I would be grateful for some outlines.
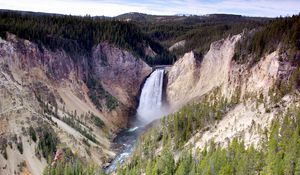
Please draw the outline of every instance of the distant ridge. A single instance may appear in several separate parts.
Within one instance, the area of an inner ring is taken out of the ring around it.
[[[180,21],[190,21],[188,20],[198,21],[214,19],[215,20],[231,20],[246,19],[258,21],[267,20],[271,19],[273,18],[258,17],[244,16],[237,14],[215,14],[197,15],[187,14],[167,15],[154,15],[141,13],[135,12],[129,12],[131,13],[127,13],[116,16],[114,19],[127,21],[146,22],[159,22]]]
[[[195,20],[196,19],[200,20],[207,19],[241,19],[245,19],[258,20],[258,21],[271,19],[273,18],[258,17],[244,16],[237,14],[212,14],[200,15],[186,14],[164,15],[154,15],[136,12],[128,12],[130,13],[126,13],[118,15],[114,17],[102,16],[89,16],[95,18],[99,19],[114,20],[130,21],[143,22],[157,22],[178,21],[182,21],[191,19]],[[11,12],[18,13],[22,15],[43,16],[64,16],[69,14],[64,14],[52,13],[42,12],[24,11],[18,10],[0,9],[0,12]],[[79,17],[85,17],[90,15],[86,14],[88,15],[82,16]],[[79,15],[69,15],[72,16],[77,16]]]

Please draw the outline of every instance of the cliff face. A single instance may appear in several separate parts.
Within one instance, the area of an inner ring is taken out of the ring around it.
[[[95,75],[100,79],[105,89],[122,103],[129,107],[136,107],[136,98],[138,95],[140,87],[146,76],[147,76],[151,73],[152,69],[144,62],[142,60],[135,57],[129,52],[120,50],[119,48],[113,47],[106,43],[102,43],[93,49],[93,62]]]
[[[59,139],[60,143],[65,146],[71,148],[73,152],[77,152],[80,157],[84,157],[100,164],[106,163],[114,154],[110,149],[110,139],[113,133],[125,127],[130,113],[130,110],[136,106],[136,100],[140,87],[146,76],[151,73],[151,68],[139,58],[134,57],[131,53],[127,52],[106,43],[101,43],[93,49],[91,57],[83,56],[71,56],[62,50],[51,51],[26,40],[19,39],[13,35],[9,34],[8,39],[4,40],[0,39],[0,90],[1,94],[0,109],[0,141],[4,148],[8,155],[7,160],[0,156],[0,167],[7,167],[3,170],[4,174],[13,174],[14,171],[19,172],[18,164],[25,162],[29,171],[33,174],[41,174],[46,164],[46,159],[41,156],[38,158],[36,150],[37,143],[33,142],[28,133],[29,127],[32,126],[36,132],[43,130],[43,126],[51,127],[46,130],[52,130]],[[118,105],[114,108],[110,110],[106,109],[99,110],[93,103],[89,96],[90,90],[85,82],[89,74],[92,74],[95,79],[100,82],[106,96],[110,95],[117,100]],[[24,148],[24,153],[19,152],[16,145],[22,144]],[[97,125],[95,117],[103,121],[105,125]],[[76,123],[68,123],[68,118]],[[12,147],[4,146],[12,142]]]
[[[94,74],[94,78],[98,81],[100,81],[105,91],[106,91],[114,97],[126,108],[132,108],[136,107],[136,100],[140,87],[146,76],[150,74],[152,70],[147,64],[140,59],[135,57],[131,53],[122,50],[107,43],[101,43],[93,49],[91,59],[83,56],[78,56],[74,59],[80,60],[76,63],[66,52],[59,50],[54,52],[44,48],[42,52],[37,45],[29,41],[16,38],[14,35],[10,35],[7,42],[3,40],[1,52],[2,62],[4,66],[5,64],[20,84],[27,84],[31,86],[35,89],[35,84],[40,81],[44,84],[58,90],[58,95],[62,94],[62,98],[67,95],[60,93],[60,89],[70,88],[74,95],[84,102],[90,102],[86,95],[89,90],[84,82],[84,80],[88,73]],[[126,119],[126,114],[122,117]],[[87,63],[91,61],[91,65]]]
[[[185,104],[193,99],[200,97],[217,87],[221,87],[222,95],[228,98],[232,96],[238,86],[241,91],[241,96],[251,93],[262,92],[266,94],[275,81],[285,75],[288,75],[292,68],[290,64],[286,62],[280,62],[279,59],[281,56],[277,50],[261,58],[257,64],[249,68],[249,65],[243,65],[235,63],[232,59],[233,58],[235,45],[242,35],[240,34],[212,43],[210,49],[200,62],[195,56],[193,52],[187,53],[173,65],[168,73],[168,83],[166,91],[168,101],[171,107],[175,107],[176,108]]]
[[[191,52],[186,54],[180,59],[176,62],[169,72],[168,75],[167,96],[170,106],[176,108],[185,104],[192,99],[201,96],[216,87],[220,86],[228,81],[229,75],[231,68],[231,60],[233,56],[235,43],[240,39],[241,35],[238,35],[225,39],[212,43],[209,51],[204,57],[201,62],[195,58],[195,55]],[[184,90],[178,93],[180,89]]]
[[[190,53],[187,53],[181,58],[177,61],[175,63],[167,72],[167,82],[168,82],[166,90],[167,101],[169,104],[171,108],[176,108],[181,105],[185,104],[186,102],[190,100],[189,96],[191,92],[191,90],[195,87],[197,82],[199,78],[199,73],[200,61],[198,61],[195,57],[193,52],[188,52]]]
[[[285,112],[288,106],[297,101],[296,97],[288,95],[279,100],[281,105],[274,107],[270,95],[273,87],[278,86],[274,83],[288,78],[293,68],[290,63],[280,60],[284,55],[277,50],[260,58],[259,62],[252,66],[248,64],[238,64],[232,59],[235,51],[235,45],[240,39],[243,34],[240,34],[212,43],[209,51],[200,62],[192,52],[186,54],[173,65],[167,75],[168,81],[166,92],[169,106],[175,110],[190,102],[201,102],[202,97],[206,95],[213,94],[218,90],[218,95],[217,99],[224,98],[229,102],[235,104],[224,116],[221,120],[212,126],[207,126],[206,131],[199,131],[186,145],[191,142],[195,148],[202,148],[212,140],[221,145],[226,146],[229,140],[237,137],[243,139],[246,145],[252,145],[259,146],[260,140],[263,137],[261,132],[264,128],[268,128],[276,114]]]

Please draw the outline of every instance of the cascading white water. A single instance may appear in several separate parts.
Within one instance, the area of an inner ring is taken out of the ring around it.
[[[143,130],[145,125],[156,119],[162,117],[165,113],[162,102],[162,98],[164,69],[156,69],[148,78],[145,83],[142,89],[139,105],[137,111],[137,117],[138,121],[133,125],[133,127],[122,133],[116,139],[116,143],[123,145],[122,149],[112,162],[109,167],[105,170],[108,174],[116,170],[117,166],[123,163],[132,152],[135,144],[139,135]]]
[[[152,121],[159,118],[163,115],[162,100],[163,82],[164,70],[162,69],[156,69],[148,78],[143,86],[140,98],[139,105],[137,111],[137,116],[139,120],[140,121],[144,124],[150,123]]]

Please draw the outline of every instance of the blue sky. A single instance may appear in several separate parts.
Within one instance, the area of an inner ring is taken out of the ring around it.
[[[94,16],[115,16],[123,13],[132,12],[138,12],[150,14],[161,15],[188,14],[192,14],[201,15],[215,13],[224,13],[239,14],[249,16],[260,16],[269,17],[284,16],[296,14],[299,14],[300,10],[300,0],[146,0],[142,1],[136,0],[0,0],[0,9],[7,9],[31,11],[79,15],[84,15],[88,14]]]

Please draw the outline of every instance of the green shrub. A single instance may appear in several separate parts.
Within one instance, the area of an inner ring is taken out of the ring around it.
[[[118,105],[118,103],[117,99],[112,96],[113,95],[107,94],[106,97],[106,106],[109,111],[111,111],[117,107]]]
[[[19,141],[17,144],[17,148],[21,155],[22,153],[23,155],[23,145],[22,141]]]
[[[82,140],[84,144],[88,146],[89,148],[91,146],[87,139],[83,138],[83,140]]]
[[[31,138],[35,143],[37,140],[37,138],[36,133],[33,127],[31,125],[29,128],[29,133]]]
[[[7,138],[2,137],[2,139],[0,136],[0,152],[6,160],[8,157],[7,153],[7,149],[8,143],[7,142]]]
[[[88,95],[91,100],[93,103],[97,108],[97,109],[102,110],[106,108],[109,112],[110,111],[116,108],[118,105],[119,104],[116,98],[115,98],[110,94],[107,91],[106,92],[102,86],[100,81],[96,79],[92,76],[89,76],[86,80],[87,87],[89,88]],[[104,107],[102,103],[103,99],[105,101],[105,105]]]
[[[6,148],[2,151],[3,156],[7,161],[8,157],[8,156]]]
[[[91,112],[91,117],[93,121],[94,125],[100,128],[104,126],[104,122],[98,117],[96,116],[92,113]]]
[[[99,143],[93,134],[92,134],[84,128],[81,125],[78,121],[73,119],[69,117],[63,117],[62,120],[63,121],[70,126],[76,130],[80,133],[85,137],[93,142],[97,144],[99,144]]]
[[[54,165],[50,165],[50,162],[49,164],[44,170],[44,175],[104,175],[103,171],[102,170],[99,166],[95,165],[92,163],[88,163],[80,159],[80,158],[73,154],[69,148],[66,148],[62,150],[62,156],[63,158],[57,161]]]
[[[47,159],[49,156],[52,157],[53,157],[56,151],[59,140],[56,134],[53,129],[50,126],[44,125],[39,127],[36,130],[39,139],[38,143],[38,147],[37,147],[42,153],[43,157]]]

